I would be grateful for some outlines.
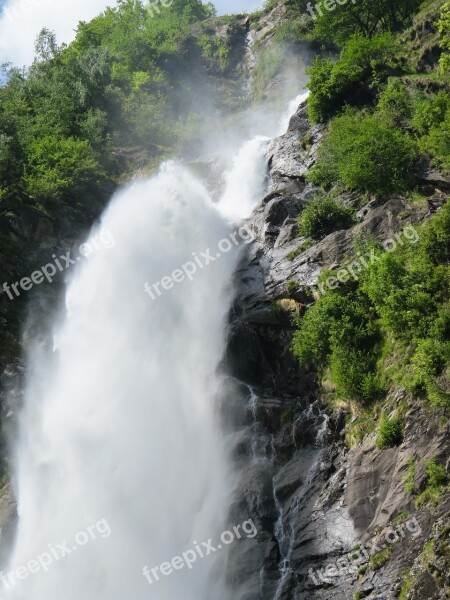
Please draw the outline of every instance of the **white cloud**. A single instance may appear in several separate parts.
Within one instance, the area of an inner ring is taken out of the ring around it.
[[[58,43],[73,41],[75,30],[80,20],[90,20],[109,5],[115,5],[114,0],[6,0],[0,18],[0,63],[11,61],[18,67],[32,62],[34,54],[34,45],[36,37],[42,28],[46,27],[56,32]]]
[[[0,14],[0,63],[12,61],[17,67],[32,63],[34,52],[34,43],[39,32],[44,27],[56,32],[58,43],[69,42],[73,40],[78,22],[82,20],[87,21],[93,18],[109,5],[115,5],[115,0],[0,0],[0,11],[3,3],[3,10]],[[220,14],[227,13],[250,12],[262,4],[262,0],[217,0],[215,3]]]

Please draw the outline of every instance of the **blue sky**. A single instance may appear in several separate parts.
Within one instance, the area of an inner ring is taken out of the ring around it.
[[[220,14],[231,13],[235,13],[256,10],[261,4],[261,0],[216,0],[215,4]],[[2,8],[6,1],[7,0],[0,0],[0,9]]]
[[[259,8],[262,3],[261,0],[217,0],[214,2],[220,14],[231,13],[246,12],[250,12]]]
[[[115,0],[0,0],[0,64],[11,61],[18,67],[32,62],[34,51],[34,42],[39,31],[44,27],[55,31],[59,43],[72,41],[77,23],[81,20],[87,21],[91,19],[109,5],[115,5]],[[257,9],[264,0],[216,0],[215,4],[218,10],[219,14],[245,12],[250,12]],[[6,15],[3,11],[3,7],[10,9]]]

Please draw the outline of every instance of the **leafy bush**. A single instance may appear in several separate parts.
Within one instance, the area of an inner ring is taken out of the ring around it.
[[[384,449],[400,445],[403,440],[403,422],[398,418],[390,418],[383,412],[377,436],[376,442],[377,448]]]
[[[426,392],[431,406],[450,406],[450,395],[445,391],[449,385],[447,373],[450,355],[450,293],[449,288],[450,266],[440,263],[440,255],[445,261],[450,248],[450,205],[446,205],[429,223],[404,231],[411,243],[399,244],[396,251],[383,253],[369,240],[368,245],[357,239],[357,252],[373,256],[366,269],[359,274],[359,281],[349,281],[334,289],[330,289],[315,302],[299,320],[293,343],[293,351],[302,365],[316,369],[320,374],[330,379],[341,397],[368,404],[382,397],[389,379],[406,387],[407,377],[411,380],[408,386],[413,393]],[[384,419],[380,428],[380,441],[382,445],[400,440],[400,426]],[[361,439],[368,430],[366,421],[358,419],[352,441]],[[383,361],[399,363],[399,354],[403,357],[396,373],[388,369],[381,370]],[[326,270],[318,281],[319,289],[325,288],[324,283],[335,274]]]
[[[426,466],[426,470],[428,478],[426,487],[416,500],[416,507],[419,508],[424,505],[429,503],[436,505],[439,503],[445,490],[447,484],[448,478],[446,470],[444,466],[437,463],[435,459],[428,461]]]
[[[370,352],[354,349],[349,345],[338,347],[334,347],[330,359],[330,368],[331,378],[339,394],[345,398],[359,400],[367,404],[379,399],[383,394],[385,390],[385,386],[380,375],[372,371],[375,367],[373,357]]]
[[[392,548],[387,547],[374,555],[370,557],[369,564],[369,568],[374,570],[378,570],[386,564],[389,560],[392,554]]]
[[[446,363],[450,355],[450,351],[449,344],[435,339],[423,339],[418,342],[416,350],[411,362],[417,378],[421,383],[425,384],[432,378],[440,374]]]
[[[444,466],[437,463],[435,459],[431,459],[427,464],[426,469],[428,477],[428,485],[434,488],[446,485],[448,477],[446,470]]]
[[[439,125],[431,129],[428,135],[423,138],[420,142],[420,147],[431,159],[432,164],[438,168],[446,170],[448,173],[450,170],[450,110],[448,110],[444,121]]]
[[[450,107],[450,97],[446,92],[440,91],[436,94],[423,94],[417,97],[414,102],[413,107],[414,108],[411,123],[416,132],[422,135],[428,134],[430,130],[438,126],[443,122]]]
[[[380,335],[376,325],[370,318],[370,308],[363,297],[357,295],[358,301],[354,301],[354,292],[351,287],[344,286],[339,290],[331,291],[314,304],[299,321],[299,327],[294,336],[293,350],[302,365],[310,365],[322,370],[329,366],[331,379],[338,393],[344,397],[368,403],[380,397],[385,389],[376,369],[377,354],[377,343]]]
[[[447,265],[450,261],[450,203],[446,203],[442,210],[438,214],[427,226],[421,233],[421,246],[426,254],[435,265]]]
[[[398,0],[394,3],[389,0],[358,0],[358,2],[341,3],[337,10],[323,10],[321,15],[316,15],[314,35],[318,38],[327,42],[331,41],[340,44],[345,43],[349,37],[355,33],[360,33],[368,38],[381,31],[396,31],[406,24],[421,5],[422,0]]]
[[[412,335],[417,339],[425,338],[433,325],[438,313],[440,303],[446,300],[448,293],[447,288],[448,274],[445,268],[434,266],[424,249],[426,234],[422,228],[419,244],[404,247],[393,253],[379,254],[375,263],[367,270],[361,273],[361,288],[368,295],[381,319],[382,324],[399,339],[410,340]]]
[[[361,106],[371,101],[375,96],[377,86],[398,69],[396,62],[396,44],[393,37],[389,34],[383,34],[370,39],[358,34],[351,38],[342,52],[338,62],[334,63],[328,59],[317,57],[308,71],[310,78],[308,86],[311,92],[308,102],[308,110],[311,120],[315,122],[324,122],[341,110],[344,105]]]
[[[63,200],[69,192],[83,191],[99,170],[99,165],[95,153],[87,141],[70,138],[59,138],[49,136],[34,140],[30,147],[29,164],[24,179],[26,190],[30,197],[42,202],[50,200]]]
[[[416,462],[414,458],[408,459],[407,467],[407,471],[406,475],[402,478],[402,482],[404,485],[405,492],[410,494],[414,493],[415,489],[415,482]]]
[[[314,60],[312,66],[308,69],[309,81],[308,86],[311,92],[308,101],[308,110],[309,116],[313,122],[324,122],[342,106],[342,101],[339,101],[334,94],[335,90],[331,90],[331,79],[334,67],[334,63],[331,60],[322,58],[317,56]]]
[[[441,17],[438,23],[438,29],[442,37],[441,42],[441,48],[443,49],[443,53],[440,59],[440,63],[439,64],[442,74],[448,74],[450,70],[450,2],[447,2],[442,8],[442,12]]]
[[[379,114],[363,116],[350,110],[332,121],[329,134],[319,149],[317,166],[310,171],[308,178],[314,183],[325,186],[341,181],[347,188],[378,195],[387,194],[408,189],[413,185],[412,168],[417,155],[415,144],[407,135],[393,128],[391,124]]]
[[[225,71],[229,65],[230,48],[225,41],[220,38],[211,36],[203,33],[198,40],[199,44],[202,49],[202,55],[215,63],[219,71]]]
[[[390,78],[388,83],[379,100],[378,107],[379,112],[385,117],[386,121],[390,123],[395,127],[407,126],[413,115],[413,103],[408,90],[398,79]]]
[[[343,229],[348,229],[354,222],[354,211],[350,208],[345,206],[340,202],[329,196],[325,196],[312,200],[305,208],[299,218],[300,232],[302,236],[316,239],[320,239],[335,231]]]

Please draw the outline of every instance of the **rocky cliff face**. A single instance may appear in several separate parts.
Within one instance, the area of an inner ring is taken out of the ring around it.
[[[290,349],[293,327],[288,310],[302,310],[302,305],[313,301],[312,289],[322,268],[337,266],[351,250],[352,234],[365,229],[383,241],[410,224],[426,219],[423,209],[411,207],[401,196],[371,202],[359,212],[359,223],[351,230],[335,232],[292,259],[292,254],[303,242],[297,231],[297,218],[315,190],[303,177],[313,162],[323,128],[309,126],[305,106],[301,106],[292,119],[287,133],[271,143],[268,154],[270,189],[247,223],[256,238],[243,260],[237,278],[237,295],[231,319],[226,367],[231,377],[224,412],[235,416],[228,424],[232,449],[239,476],[231,512],[231,522],[239,522],[250,514],[258,528],[257,538],[240,543],[229,558],[229,578],[240,600],[298,600],[367,598],[389,600],[398,596],[400,584],[416,558],[413,591],[403,598],[432,599],[448,597],[448,519],[449,497],[436,507],[416,510],[403,482],[411,458],[421,465],[434,456],[445,462],[449,449],[447,421],[414,401],[408,405],[404,443],[398,448],[381,451],[376,448],[374,435],[368,435],[361,444],[350,449],[346,443],[346,426],[350,417],[346,411],[326,408],[313,375],[301,371]],[[423,487],[425,475],[423,466],[415,470],[416,487]],[[397,405],[404,400],[405,391],[398,389],[389,391]],[[424,558],[424,548],[435,548],[432,559]]]
[[[361,597],[382,600],[395,599],[406,568],[411,568],[413,587],[404,600],[447,599],[449,582],[448,519],[449,497],[437,506],[416,511],[402,481],[412,457],[422,466],[429,457],[447,458],[449,425],[435,412],[429,415],[417,400],[407,407],[405,439],[399,448],[379,451],[371,434],[359,445],[350,449],[346,442],[346,429],[350,416],[344,409],[330,409],[324,402],[313,374],[302,372],[290,349],[294,327],[288,311],[299,311],[313,300],[312,289],[322,268],[337,266],[349,252],[354,231],[370,231],[379,239],[386,239],[410,223],[419,223],[427,217],[422,209],[409,206],[401,196],[371,202],[359,212],[360,220],[353,230],[337,231],[290,260],[305,240],[298,237],[297,218],[314,193],[314,188],[304,180],[325,131],[308,123],[305,106],[301,106],[292,119],[287,133],[271,143],[268,154],[269,190],[247,223],[257,240],[247,250],[236,277],[237,294],[230,319],[229,340],[224,364],[228,375],[224,397],[223,417],[238,478],[230,513],[230,524],[240,523],[251,515],[258,529],[258,535],[233,546],[228,563],[228,578],[238,600],[286,600],[351,599],[356,592]],[[212,21],[206,26],[232,50],[227,73],[222,73],[213,59],[206,65],[228,108],[234,108],[249,98],[261,54],[271,46],[276,30],[287,14],[284,2],[254,18],[242,16]],[[3,423],[11,409],[7,400],[15,397],[15,406],[20,405],[21,367],[8,365],[1,376]],[[15,502],[8,484],[0,495],[0,545],[7,548],[14,530]],[[43,230],[39,237],[47,251],[72,243]],[[269,98],[277,95],[278,84],[288,84],[285,73],[278,73],[266,84],[265,93]],[[423,486],[425,477],[423,466],[415,472],[416,488]],[[433,186],[440,174],[423,173],[422,178]],[[401,531],[392,542],[387,542],[385,536],[400,525]],[[390,390],[395,402],[402,403],[403,389]],[[372,558],[388,548],[386,563]],[[441,188],[449,183],[439,178]],[[278,310],[279,302],[289,310]]]

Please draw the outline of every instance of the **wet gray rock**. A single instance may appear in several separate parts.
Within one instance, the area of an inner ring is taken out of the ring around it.
[[[247,249],[235,279],[237,293],[230,320],[228,349],[223,368],[233,377],[231,387],[245,384],[238,397],[244,408],[229,427],[237,449],[234,454],[239,477],[234,495],[232,515],[235,521],[251,515],[258,528],[258,536],[234,547],[230,565],[235,596],[239,600],[351,600],[357,590],[371,600],[392,600],[397,596],[405,575],[431,534],[433,523],[448,512],[448,500],[434,509],[427,507],[416,512],[413,497],[405,492],[403,480],[410,458],[417,459],[416,487],[424,486],[426,461],[435,456],[443,462],[448,455],[449,425],[443,426],[436,411],[424,418],[424,406],[412,405],[406,416],[404,441],[400,447],[381,451],[376,448],[373,434],[349,451],[345,443],[346,411],[337,410],[326,413],[317,394],[317,384],[313,375],[303,372],[292,354],[291,346],[294,324],[290,316],[273,309],[276,301],[287,299],[299,308],[314,301],[311,293],[323,268],[334,269],[354,258],[353,239],[355,234],[370,233],[381,241],[393,238],[407,226],[419,223],[427,218],[426,208],[410,205],[402,196],[371,200],[358,211],[356,225],[348,230],[336,231],[293,258],[291,254],[305,241],[298,237],[297,219],[304,207],[320,191],[305,180],[304,175],[313,162],[324,129],[309,126],[305,106],[300,106],[286,134],[269,144],[268,161],[270,180],[269,190],[246,224],[256,239]],[[385,565],[376,570],[368,566],[358,575],[358,567],[332,577],[326,577],[326,569],[350,554],[356,544],[366,544],[368,549],[381,547],[395,519],[406,512],[415,515],[421,527],[420,532],[392,545],[391,554]],[[411,599],[443,598],[435,576],[423,568]],[[437,574],[444,572],[447,564],[442,550],[434,568]],[[340,197],[346,205],[359,201],[351,193]],[[404,399],[404,389],[394,392],[397,404]]]

